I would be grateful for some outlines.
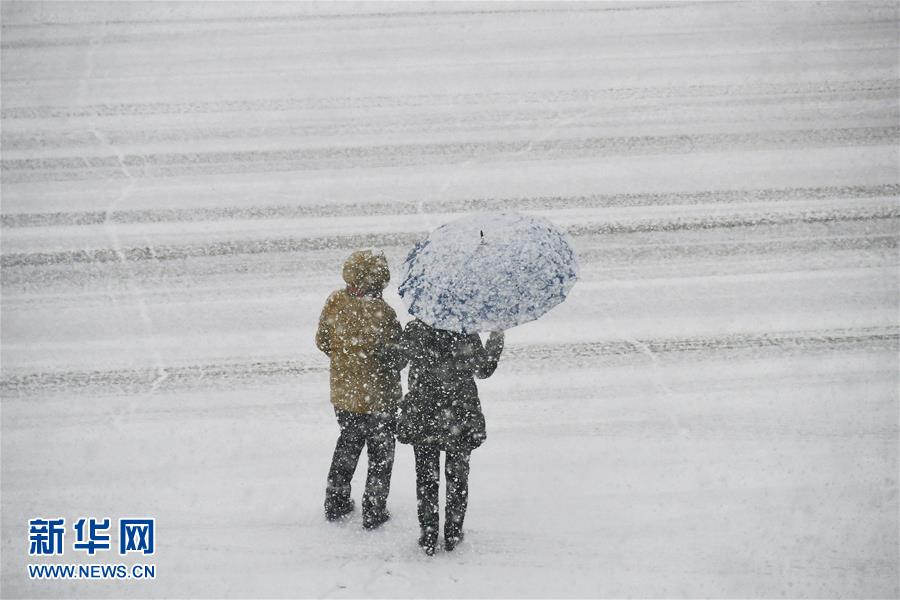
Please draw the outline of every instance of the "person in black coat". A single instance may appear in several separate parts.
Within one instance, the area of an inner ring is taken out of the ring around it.
[[[463,538],[462,528],[467,506],[470,451],[480,446],[486,438],[485,422],[474,378],[487,378],[496,370],[504,342],[503,332],[492,332],[484,347],[478,334],[465,334],[434,328],[417,319],[407,324],[401,338],[401,348],[410,362],[408,393],[400,403],[397,430],[397,440],[414,446],[417,486],[418,516],[421,532],[419,543],[428,555],[433,555],[437,543],[439,524],[438,496],[440,477],[440,452],[445,451],[445,470],[447,497],[444,531],[445,549],[452,550]]]

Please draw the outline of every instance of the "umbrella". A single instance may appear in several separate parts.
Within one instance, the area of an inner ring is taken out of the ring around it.
[[[484,213],[464,217],[437,228],[411,250],[404,264],[404,278],[398,290],[412,315],[437,328],[466,333],[503,330],[538,318],[563,301],[577,279],[576,258],[567,234],[545,219],[516,213]]]

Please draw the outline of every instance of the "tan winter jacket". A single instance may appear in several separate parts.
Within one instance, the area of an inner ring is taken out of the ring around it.
[[[384,412],[394,414],[397,403],[401,396],[400,371],[406,364],[398,347],[402,330],[394,311],[380,296],[389,279],[389,273],[386,260],[382,254],[374,255],[368,250],[353,253],[344,265],[343,276],[348,285],[346,289],[335,291],[329,297],[321,314],[316,339],[317,347],[330,357],[331,402],[336,408],[356,413]]]

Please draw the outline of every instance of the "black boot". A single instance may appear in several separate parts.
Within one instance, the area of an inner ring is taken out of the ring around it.
[[[453,551],[458,544],[464,539],[464,532],[459,528],[447,525],[444,532],[444,547],[446,551]]]
[[[325,509],[325,516],[328,521],[335,521],[340,519],[352,512],[355,508],[355,501],[351,499],[347,501],[337,502],[326,502]]]
[[[437,545],[438,534],[437,529],[427,528],[422,530],[418,543],[420,547],[422,547],[426,555],[433,556]]]
[[[390,513],[385,510],[369,514],[364,514],[363,519],[363,527],[369,530],[376,529],[390,519]]]

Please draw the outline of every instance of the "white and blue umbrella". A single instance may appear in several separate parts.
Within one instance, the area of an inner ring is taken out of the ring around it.
[[[411,250],[404,264],[404,276],[398,290],[412,315],[437,328],[465,333],[504,330],[538,318],[565,299],[577,279],[576,257],[567,234],[545,219],[514,213],[486,213],[467,216],[438,227]]]

